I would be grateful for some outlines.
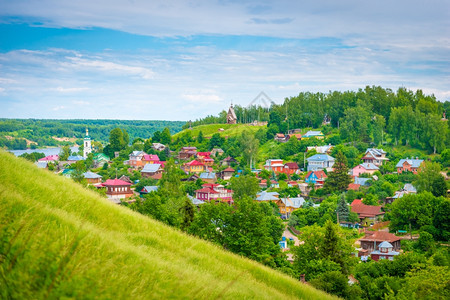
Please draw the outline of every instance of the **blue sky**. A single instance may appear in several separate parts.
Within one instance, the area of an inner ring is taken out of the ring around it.
[[[263,90],[276,103],[303,91],[320,92],[354,90],[370,85],[378,85],[395,90],[401,86],[414,90],[421,89],[427,94],[433,93],[439,101],[450,100],[450,5],[448,1],[289,1],[121,1],[117,0],[79,1],[45,0],[40,1],[20,0],[0,0],[0,117],[15,118],[83,118],[193,120],[226,109],[231,102],[246,106]]]

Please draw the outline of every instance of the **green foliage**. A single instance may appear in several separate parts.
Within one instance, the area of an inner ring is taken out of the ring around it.
[[[32,162],[35,162],[39,160],[40,159],[45,157],[45,154],[40,152],[32,152],[30,153],[23,153],[23,154],[18,157],[20,157],[24,158]]]
[[[339,216],[339,220],[342,221],[348,221],[350,212],[350,210],[345,199],[345,198],[344,194],[342,194],[339,199],[339,201],[337,207],[337,212]]]
[[[313,226],[303,228],[300,238],[304,243],[294,249],[294,268],[298,274],[304,274],[307,281],[315,278],[326,272],[337,271],[344,274],[348,274],[350,268],[354,263],[351,253],[353,249],[350,242],[343,236],[343,232],[338,225],[334,224],[330,221],[327,221],[324,227]]]
[[[241,199],[245,197],[250,197],[248,198],[254,199],[256,198],[256,194],[259,190],[259,182],[257,178],[251,175],[242,175],[238,177],[232,177],[230,181],[230,186],[234,193],[233,195],[233,199]]]
[[[335,163],[333,166],[334,170],[328,174],[327,180],[325,181],[324,188],[330,191],[345,191],[351,182],[351,178],[348,174],[347,160],[345,156],[344,156],[342,152],[338,152],[335,159]]]
[[[418,192],[426,191],[430,192],[437,197],[441,196],[445,196],[447,192],[447,185],[444,176],[440,173],[441,169],[439,163],[429,162],[427,161],[422,163],[422,164],[417,175],[417,180],[413,183],[417,188]]]

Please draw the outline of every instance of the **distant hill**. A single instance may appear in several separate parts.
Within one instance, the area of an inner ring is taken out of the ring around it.
[[[38,168],[26,161],[0,150],[0,299],[38,299],[47,298],[104,299],[204,298],[257,299],[326,299],[332,297],[283,274],[252,261],[227,252],[214,245],[179,232],[154,220],[123,207],[115,205],[68,179]]]
[[[254,126],[247,124],[209,124],[203,125],[196,126],[191,129],[185,129],[178,133],[173,135],[173,138],[176,138],[184,134],[190,130],[193,137],[198,136],[199,132],[202,131],[204,137],[211,137],[213,134],[218,133],[223,137],[234,137],[239,135],[245,130],[247,130],[254,133],[259,129],[267,126]],[[225,129],[222,131],[219,129]]]

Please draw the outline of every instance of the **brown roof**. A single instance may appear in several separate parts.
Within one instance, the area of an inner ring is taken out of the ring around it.
[[[286,166],[290,169],[299,169],[298,164],[294,162],[287,162],[289,163],[285,163],[285,168]]]
[[[378,231],[370,232],[368,231],[364,237],[360,239],[360,241],[364,241],[373,242],[373,241],[380,242],[386,241],[390,243],[397,242],[395,241],[401,240],[401,238],[395,235],[385,231]]]
[[[351,211],[356,213],[361,217],[375,217],[375,216],[384,214],[385,213],[381,211],[381,206],[376,206],[366,205],[362,203],[362,200],[357,199],[352,202],[351,207]]]
[[[353,190],[358,191],[360,187],[360,184],[350,183],[347,189],[348,190]]]

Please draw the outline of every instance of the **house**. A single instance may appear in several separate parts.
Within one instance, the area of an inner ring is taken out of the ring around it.
[[[282,173],[284,173],[288,175],[297,174],[299,173],[299,168],[297,163],[293,162],[288,162],[290,163],[285,163],[283,168]]]
[[[222,149],[218,148],[213,148],[211,151],[211,155],[215,157],[218,156],[220,156],[224,154],[224,151]]]
[[[50,155],[48,156],[47,156],[38,160],[38,162],[46,161],[47,162],[55,162],[59,160],[59,155]]]
[[[153,163],[154,164],[147,163],[141,171],[141,174],[143,178],[147,178],[151,177],[155,179],[158,179],[153,177],[156,175],[162,174],[163,169],[162,168],[161,164]]]
[[[229,167],[220,172],[220,176],[223,180],[227,180],[231,179],[235,171],[235,170]]]
[[[400,253],[396,251],[393,250],[393,245],[387,241],[383,241],[382,243],[378,245],[378,250],[375,250],[370,253],[370,258],[371,256],[372,260],[377,261],[384,259],[393,260],[395,256],[399,255]]]
[[[401,247],[401,238],[396,236],[397,235],[384,231],[366,231],[365,236],[360,239],[361,248],[368,253],[376,250],[379,246],[381,244],[385,241],[389,242],[391,245],[393,250],[399,251]]]
[[[286,139],[286,136],[285,135],[281,133],[277,133],[276,135],[275,133],[274,139],[275,141],[284,143],[284,142],[288,141]]]
[[[295,198],[280,198],[276,203],[279,209],[281,215],[285,217],[285,218],[289,218],[291,213],[295,210],[300,208],[305,203],[305,199],[302,197],[299,197]]]
[[[302,134],[298,133],[290,133],[292,134],[288,134],[286,137],[286,141],[291,140],[289,139],[294,138],[298,140],[299,142],[302,138]]]
[[[199,178],[200,177],[196,174],[193,174],[191,175],[187,178],[182,178],[181,181],[185,181],[194,182],[198,180]]]
[[[196,159],[197,160],[205,165],[205,166],[210,167],[214,165],[214,159],[213,159],[208,156],[202,156]]]
[[[147,164],[156,164],[160,162],[158,155],[150,154],[145,154],[142,159],[143,165],[145,166]]]
[[[418,159],[416,156],[416,159],[412,159],[406,158],[408,159],[402,159],[398,162],[396,166],[398,174],[399,173],[400,174],[403,172],[411,172],[415,174],[417,174],[418,170],[420,166],[423,162],[425,160]]]
[[[411,184],[410,183],[406,183],[402,189],[398,191],[396,191],[393,197],[388,197],[385,199],[385,203],[388,204],[389,204],[396,200],[397,199],[401,198],[406,195],[409,194],[416,194],[417,192],[416,188]]]
[[[36,164],[38,168],[45,169],[48,167],[48,162],[50,161],[38,161],[34,164]]]
[[[307,148],[307,152],[310,151],[314,150],[319,154],[326,154],[330,155],[334,146],[330,145],[326,145],[324,146],[308,146]]]
[[[320,170],[318,171],[309,171],[306,176],[305,179],[305,181],[306,183],[321,184],[323,185],[325,180],[327,177],[327,176],[324,171]]]
[[[200,173],[205,172],[206,168],[206,166],[202,163],[196,160],[194,160],[190,162],[183,165],[183,168],[185,172],[192,173]]]
[[[367,186],[369,185],[368,181],[373,180],[372,178],[365,178],[359,177],[355,177],[354,180],[354,184],[357,184],[361,186]]]
[[[78,155],[72,155],[74,156],[69,156],[67,159],[67,163],[71,164],[74,163],[75,163],[79,161],[87,159],[86,158],[82,156]]]
[[[127,182],[131,184],[133,184],[133,182],[128,176],[124,175],[122,175],[119,179],[123,181]]]
[[[256,200],[259,201],[263,202],[266,201],[278,201],[279,199],[279,194],[276,192],[272,192],[262,191],[255,196],[257,196]]]
[[[302,139],[306,139],[314,137],[318,139],[324,139],[324,134],[320,131],[308,131],[307,133],[303,135]]]
[[[229,109],[226,117],[227,123],[228,124],[235,124],[237,123],[237,119],[232,103]]]
[[[389,161],[389,159],[385,157],[387,153],[384,150],[380,149],[372,148],[368,148],[365,153],[362,159],[365,163],[369,163],[373,164],[378,167],[384,164],[384,162]]]
[[[264,166],[264,169],[269,171],[270,172],[281,173],[284,169],[284,165],[282,160],[280,159],[268,159],[270,160],[266,160],[266,162]]]
[[[133,151],[129,156],[129,160],[125,161],[124,160],[124,164],[128,165],[134,168],[140,168],[144,166],[144,162],[143,159],[145,154],[146,156],[146,153],[142,151]]]
[[[188,159],[196,155],[197,151],[197,148],[195,147],[182,147],[180,150],[178,155],[179,159]]]
[[[372,163],[364,163],[357,166],[352,169],[352,175],[357,177],[358,176],[365,173],[368,174],[372,174],[379,170],[378,166]]]
[[[188,198],[192,203],[194,205],[198,207],[198,206],[206,203],[207,202],[203,201],[191,196],[188,194],[187,196]]]
[[[202,185],[202,189],[197,190],[195,191],[196,195],[196,198],[202,201],[207,201],[218,200],[220,199],[231,204],[233,203],[232,194],[233,196],[233,191],[231,190],[225,189],[223,185],[217,184],[211,184],[207,183]]]
[[[152,192],[156,192],[158,190],[158,186],[144,186],[140,192],[139,190],[140,195],[142,196]]]
[[[156,150],[157,151],[161,151],[165,150],[166,146],[160,143],[152,143],[152,149]]]
[[[232,157],[228,156],[228,157],[224,159],[220,162],[221,166],[229,166],[233,163],[237,163],[237,160]]]
[[[359,191],[359,189],[361,185],[356,183],[350,183],[347,188],[347,190],[350,190]]]
[[[118,179],[108,179],[102,184],[101,185],[106,188],[106,196],[110,199],[114,201],[116,203],[120,203],[120,199],[125,199],[133,196],[133,193],[131,189],[131,183]]]
[[[332,171],[332,168],[335,162],[334,158],[326,154],[316,154],[312,156],[308,158],[307,157],[308,165],[307,170],[310,171],[314,171],[326,169],[328,171]]]
[[[198,152],[197,151],[196,156],[198,159],[209,158],[211,156],[211,152]]]
[[[381,206],[374,206],[363,204],[361,199],[355,199],[351,204],[351,211],[357,213],[360,220],[368,219],[374,223],[381,217],[385,214],[382,210],[381,212]]]
[[[199,178],[203,181],[204,181],[208,183],[215,183],[216,181],[216,173],[212,172],[204,172],[200,174]]]
[[[86,179],[87,183],[92,184],[102,183],[101,182],[102,180],[102,176],[93,172],[88,171],[84,173],[83,174],[84,178]]]
[[[101,165],[104,165],[104,163],[108,163],[110,160],[110,158],[106,155],[103,153],[94,153],[94,159],[93,157],[94,163],[94,165],[97,167]]]

